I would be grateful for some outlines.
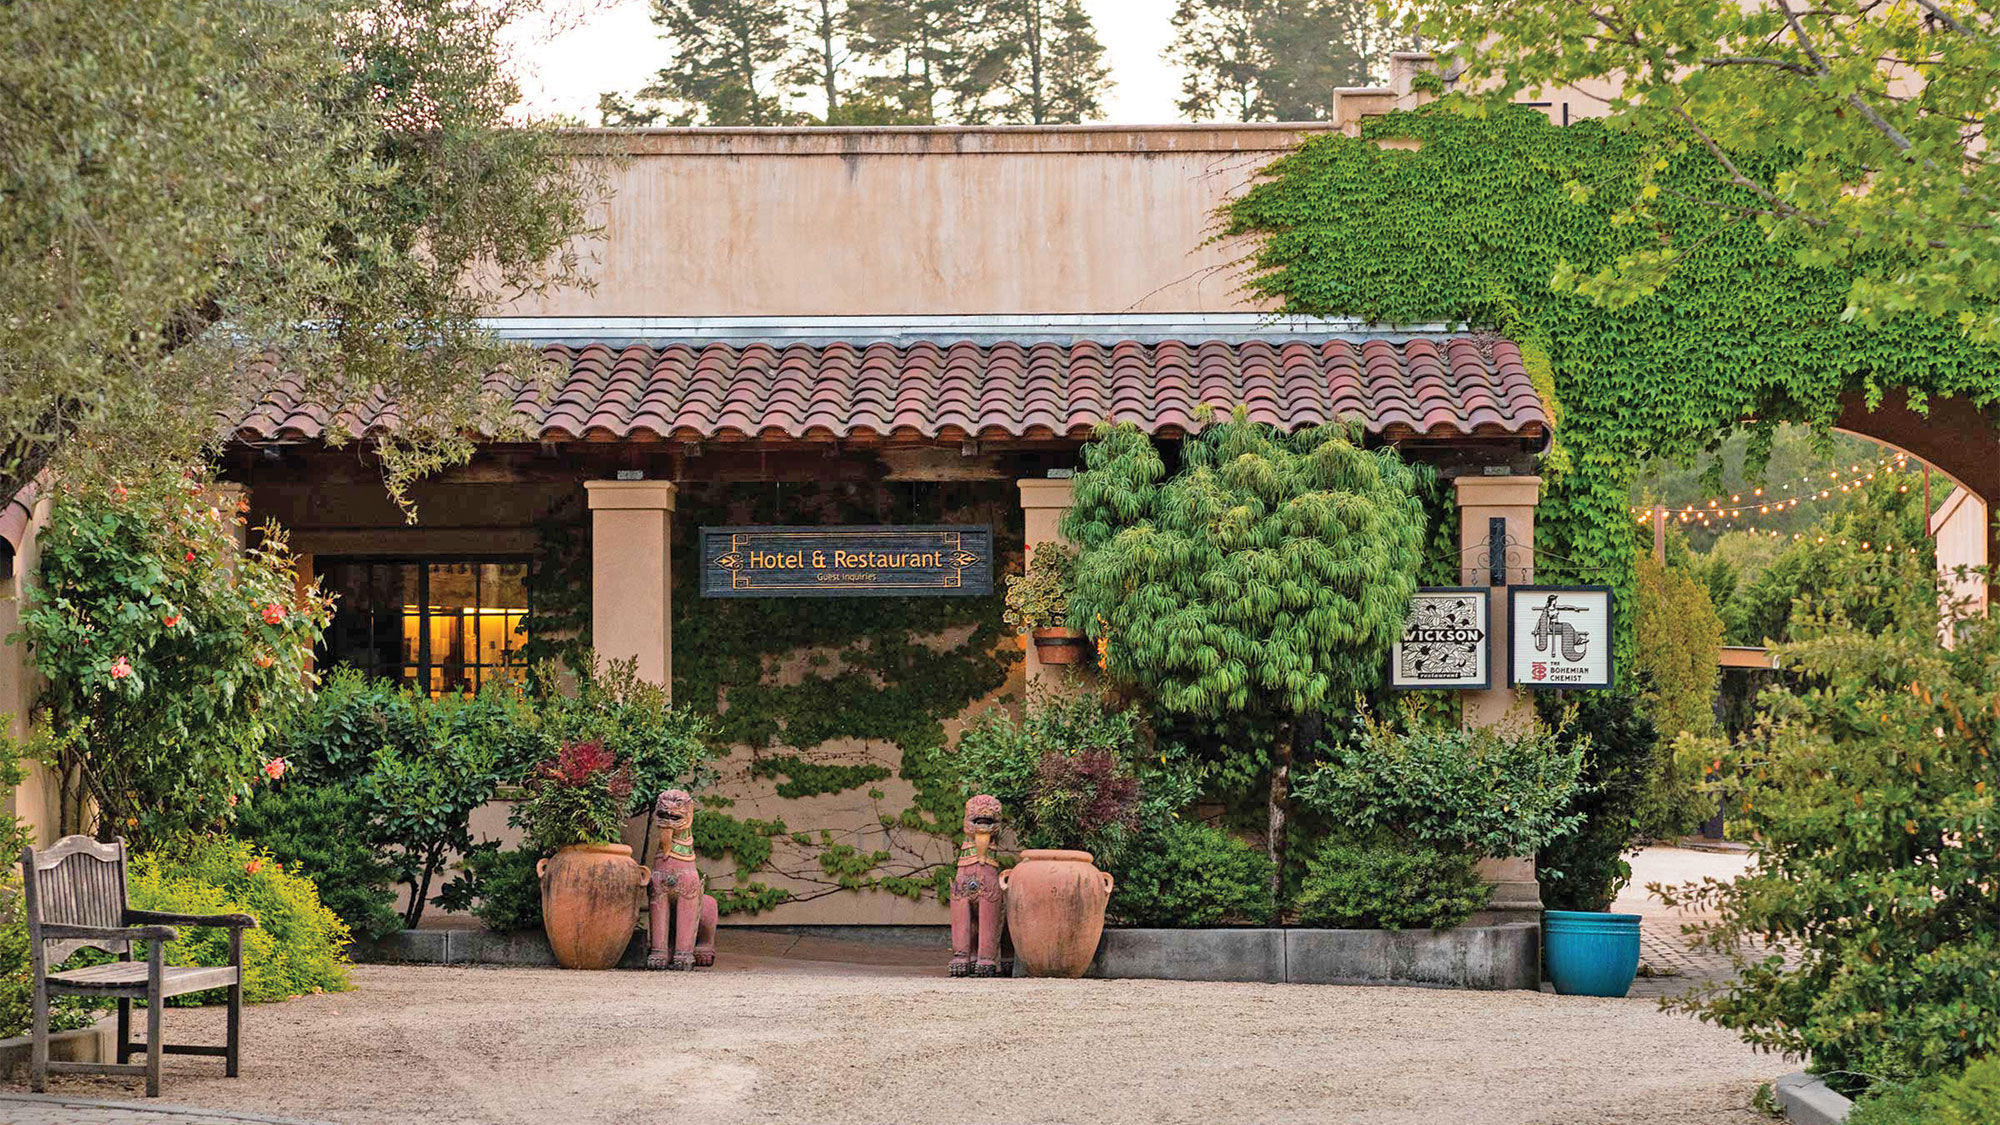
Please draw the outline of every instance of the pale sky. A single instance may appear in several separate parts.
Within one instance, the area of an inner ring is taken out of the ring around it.
[[[649,0],[555,0],[547,17],[521,29],[516,40],[526,107],[537,114],[569,114],[595,125],[598,94],[612,90],[631,93],[666,62],[666,50],[649,19]],[[1163,123],[1178,120],[1179,74],[1160,55],[1173,36],[1170,20],[1175,0],[1083,0],[1101,39],[1115,84],[1106,100],[1106,122],[1125,124]]]

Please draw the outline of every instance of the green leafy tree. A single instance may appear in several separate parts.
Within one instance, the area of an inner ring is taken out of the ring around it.
[[[1872,632],[1936,622],[1938,610],[1934,543],[1929,536],[1921,494],[1896,477],[1882,477],[1865,485],[1854,502],[1802,533],[1728,607],[1731,634],[1739,643],[1756,644],[1794,639],[1794,622],[1808,619],[1812,612],[1837,612],[1857,627]]]
[[[1163,712],[1209,717],[1240,714],[1273,725],[1276,735],[1267,793],[1267,837],[1274,882],[1282,876],[1290,767],[1301,721],[1347,704],[1378,681],[1413,594],[1425,526],[1419,476],[1390,449],[1364,450],[1359,426],[1312,427],[1291,435],[1247,421],[1240,410],[1185,443],[1180,470],[1171,476],[1152,441],[1134,426],[1102,426],[1087,447],[1061,531],[1081,549],[1068,617],[1105,640],[1108,672],[1145,689]]]
[[[1651,220],[1650,199],[1689,187],[1654,184],[1647,172],[1665,157],[1695,146],[1713,157],[1722,174],[1690,194],[1787,247],[1808,267],[1835,264],[1854,271],[1844,314],[1869,324],[1909,311],[1952,319],[1978,339],[2000,338],[2000,173],[1987,132],[2000,82],[2000,38],[1991,6],[1966,0],[1920,0],[1897,4],[1740,3],[1735,0],[1502,0],[1492,3],[1421,0],[1409,5],[1412,26],[1428,42],[1460,44],[1474,81],[1494,79],[1509,93],[1583,82],[1614,83],[1610,108],[1625,126],[1650,138],[1638,168],[1655,193],[1634,202],[1634,219]],[[1606,297],[1621,301],[1652,289],[1694,249],[1677,241],[1633,252],[1595,280]]]
[[[1855,275],[1841,266],[1806,266],[1758,228],[1702,201],[1727,176],[1720,163],[1699,147],[1667,157],[1665,170],[1644,162],[1648,137],[1590,119],[1558,128],[1539,110],[1452,95],[1417,110],[1366,119],[1360,137],[1316,136],[1282,159],[1229,208],[1229,233],[1257,237],[1250,289],[1290,315],[1355,316],[1388,323],[1451,321],[1493,327],[1521,344],[1524,368],[1559,416],[1557,444],[1543,460],[1544,494],[1537,511],[1538,573],[1553,581],[1602,581],[1615,587],[1620,605],[1632,605],[1632,563],[1641,529],[1629,510],[1634,482],[1650,457],[1690,463],[1739,426],[1749,432],[1753,455],[1782,421],[1829,428],[1853,396],[1906,394],[1917,403],[1949,396],[1983,407],[2000,402],[2000,350],[1973,342],[1948,321],[1904,316],[1873,327],[1841,316]],[[1585,278],[1665,242],[1686,252],[1655,293],[1615,307],[1550,282],[1561,271]],[[1630,614],[1620,614],[1619,667],[1632,668]],[[1652,207],[1657,222],[1632,221],[1633,201]]]
[[[1177,105],[1187,118],[1300,121],[1326,119],[1334,110],[1338,88],[1368,85],[1390,53],[1406,41],[1378,19],[1373,0],[1180,0],[1172,20],[1177,34],[1166,54],[1182,71],[1182,96]]]
[[[317,588],[299,589],[294,558],[275,524],[245,550],[235,539],[242,513],[218,506],[214,495],[193,475],[169,474],[127,487],[61,491],[40,538],[41,556],[15,642],[30,646],[36,669],[48,680],[37,703],[53,742],[62,792],[61,827],[65,833],[91,831],[103,839],[122,836],[140,850],[225,822],[261,776],[282,777],[283,762],[266,763],[263,748],[278,721],[310,697],[310,653],[329,617],[330,602]]]
[[[940,124],[952,115],[959,99],[979,96],[969,82],[977,29],[975,13],[959,0],[851,0],[848,8],[854,47],[875,72],[863,76],[858,84],[865,95],[892,107],[915,124]]]
[[[1707,588],[1688,568],[1659,562],[1647,551],[1636,559],[1634,622],[1636,663],[1642,675],[1642,702],[1659,734],[1647,792],[1640,815],[1640,831],[1651,836],[1673,836],[1689,830],[1714,812],[1713,800],[1703,801],[1698,792],[1700,773],[1675,753],[1674,744],[1684,733],[1701,739],[1716,732],[1715,706],[1721,677],[1720,662],[1724,625],[1709,597]]]
[[[1078,0],[984,0],[979,9],[980,46],[959,91],[962,119],[970,123],[1073,124],[1095,119],[1102,114],[1102,100],[1112,83],[1094,25]]]
[[[1969,622],[1951,649],[1939,646],[1934,622],[1872,634],[1826,614],[1797,622],[1798,641],[1780,650],[1799,686],[1767,691],[1759,725],[1723,756],[1734,817],[1756,840],[1757,864],[1740,879],[1663,889],[1666,902],[1709,912],[1693,929],[1705,945],[1735,957],[1737,979],[1670,1004],[1739,1033],[1753,1045],[1812,1058],[1818,1071],[1894,1081],[1950,1072],[2000,1049],[2000,810],[1994,754],[2000,749],[2000,631],[1990,617]]]
[[[570,142],[518,115],[503,36],[522,3],[463,4],[453,0],[195,0],[167,5],[128,0],[46,0],[0,6],[0,88],[8,108],[0,123],[0,320],[9,326],[0,361],[0,495],[11,496],[48,469],[72,479],[95,470],[103,480],[188,460],[218,436],[217,411],[240,404],[244,356],[276,349],[310,401],[338,404],[375,390],[397,397],[410,424],[377,444],[392,491],[418,473],[470,455],[472,426],[502,417],[503,404],[480,395],[480,377],[496,363],[528,354],[498,345],[474,320],[511,296],[577,280],[573,239],[588,232],[598,176]]]

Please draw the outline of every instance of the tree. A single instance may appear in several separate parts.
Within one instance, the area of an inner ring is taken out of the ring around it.
[[[959,0],[850,0],[850,17],[855,49],[876,71],[860,79],[860,90],[919,124],[937,124],[956,112],[962,99],[976,99],[984,93],[969,82],[978,28],[975,12]]]
[[[1474,82],[1495,79],[1505,93],[1583,82],[1618,82],[1608,104],[1618,118],[1654,139],[1640,167],[1647,170],[1690,145],[1707,151],[1723,171],[1697,198],[1765,229],[1807,265],[1834,264],[1855,271],[1845,314],[1870,324],[1910,311],[1953,318],[1977,340],[2000,340],[2000,167],[1985,134],[2000,88],[2000,27],[1990,6],[1961,0],[1811,5],[1792,0],[1743,5],[1735,0],[1499,0],[1493,3],[1417,0],[1410,23],[1427,41],[1460,44]],[[1606,298],[1620,301],[1647,290],[1681,261],[1685,248],[1670,244],[1631,254],[1597,281]],[[1632,214],[1643,222],[1663,188],[1651,182]]]
[[[1406,42],[1376,18],[1373,0],[1181,0],[1173,18],[1177,34],[1166,55],[1183,69],[1181,112],[1191,118],[1222,116],[1239,120],[1324,120],[1334,109],[1337,89],[1365,85],[1377,75],[1377,62]]]
[[[1314,427],[1290,436],[1247,420],[1240,410],[1185,443],[1180,470],[1171,477],[1151,440],[1132,425],[1103,426],[1088,446],[1061,531],[1081,548],[1069,617],[1106,640],[1106,667],[1112,675],[1143,687],[1162,711],[1194,716],[1246,715],[1277,730],[1267,798],[1268,850],[1274,864],[1274,893],[1283,868],[1289,770],[1302,721],[1350,702],[1379,679],[1414,592],[1425,522],[1417,474],[1390,449],[1364,450],[1358,426]]]
[[[480,377],[495,364],[527,355],[495,344],[474,320],[504,298],[577,280],[572,239],[587,232],[596,175],[553,130],[510,117],[517,99],[501,37],[521,3],[469,5],[450,0],[191,0],[166,6],[129,0],[49,0],[0,6],[0,33],[11,46],[0,58],[0,168],[0,320],[9,326],[0,369],[0,491],[9,496],[45,472],[108,479],[186,462],[221,438],[213,419],[240,401],[245,357],[274,351],[313,402],[340,404],[377,389],[400,400],[408,425],[378,446],[392,491],[421,471],[471,454],[467,431],[503,408],[478,394]]]
[[[636,104],[612,92],[600,97],[600,111],[607,125],[696,124],[727,126],[766,126],[796,123],[775,92],[781,66],[793,50],[791,14],[782,0],[654,0],[652,19],[672,52],[672,63],[657,72],[652,82],[638,91]]]
[[[1077,0],[987,0],[980,12],[981,43],[969,72],[961,81],[958,96],[963,120],[975,123],[990,121],[1029,124],[1074,124],[1099,117],[1111,80],[1092,22]]]
[[[1697,793],[1701,778],[1675,754],[1674,741],[1684,734],[1704,739],[1716,731],[1714,711],[1719,686],[1723,623],[1703,583],[1688,569],[1656,560],[1650,551],[1640,551],[1635,561],[1635,663],[1645,678],[1641,702],[1659,735],[1646,793],[1639,807],[1639,831],[1651,836],[1672,836],[1688,830],[1715,810],[1712,798],[1703,809]]]
[[[41,556],[17,639],[30,647],[37,670],[48,680],[38,700],[61,788],[60,828],[67,834],[90,831],[103,840],[121,836],[141,851],[226,821],[259,781],[282,777],[286,765],[264,759],[263,744],[278,722],[310,695],[310,654],[330,616],[330,599],[316,588],[298,587],[296,561],[273,524],[258,543],[240,551],[234,535],[244,513],[216,506],[215,496],[191,475],[165,474],[106,488],[79,489],[66,480],[40,539]]]
[[[1672,1000],[1668,1005],[1737,1031],[1752,1045],[1812,1058],[1818,1072],[1845,1079],[1894,1081],[1951,1071],[2000,1049],[2000,811],[1996,807],[1994,751],[2000,744],[2000,625],[1988,617],[1967,622],[1951,650],[1938,645],[1935,621],[1874,634],[1819,615],[1780,653],[1800,685],[1765,692],[1759,724],[1718,763],[1732,793],[1731,812],[1756,840],[1758,862],[1740,879],[1670,888],[1662,898],[1706,915],[1693,929],[1706,947],[1733,956],[1737,979]]]
[[[851,7],[842,0],[806,0],[796,10],[795,38],[799,41],[792,59],[781,76],[797,89],[816,88],[825,103],[824,122],[829,125],[850,124],[844,103],[850,83],[845,81],[850,63],[855,61],[850,42],[853,31]]]
[[[1911,490],[1905,477],[1881,475],[1865,483],[1849,506],[1828,516],[1788,544],[1781,555],[1739,594],[1728,610],[1732,634],[1740,643],[1758,644],[1795,639],[1797,628],[1815,612],[1834,612],[1864,631],[1878,633],[1897,628],[1934,627],[1939,616],[1934,542],[1929,535],[1922,493]]]

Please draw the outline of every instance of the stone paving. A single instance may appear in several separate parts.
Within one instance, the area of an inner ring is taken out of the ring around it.
[[[1651,999],[1680,996],[1693,989],[1733,978],[1735,969],[1727,954],[1692,946],[1682,927],[1699,917],[1665,907],[1645,889],[1651,883],[1674,885],[1710,877],[1725,881],[1741,874],[1750,865],[1747,853],[1731,850],[1721,851],[1675,847],[1649,847],[1632,856],[1633,878],[1612,906],[1612,910],[1641,914],[1641,976],[1634,981],[1628,997]]]
[[[59,1096],[0,1092],[0,1125],[324,1125],[300,1120],[167,1105],[151,1105],[133,1102],[81,1100]]]

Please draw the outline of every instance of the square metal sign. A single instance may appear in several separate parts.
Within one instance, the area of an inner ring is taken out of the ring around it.
[[[1390,686],[1407,690],[1482,690],[1491,686],[1492,641],[1491,630],[1491,590],[1484,587],[1430,587],[1417,590],[1400,638],[1392,648]]]
[[[1613,596],[1610,588],[1601,586],[1517,586],[1508,588],[1511,681],[1515,686],[1533,689],[1609,689],[1613,683]]]

